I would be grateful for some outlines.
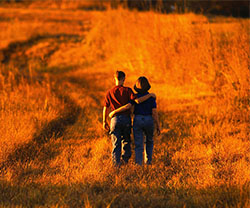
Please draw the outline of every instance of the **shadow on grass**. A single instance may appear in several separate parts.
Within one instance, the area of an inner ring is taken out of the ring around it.
[[[2,53],[1,63],[6,65],[9,64],[14,64],[14,66],[16,66],[20,68],[27,68],[28,66],[29,58],[25,53],[26,50],[36,44],[40,42],[40,41],[52,39],[58,41],[56,42],[72,41],[77,42],[82,41],[83,37],[78,35],[72,34],[41,34],[33,36],[29,39],[24,41],[18,41],[10,43],[6,49],[0,50],[1,55]],[[43,57],[46,59],[50,57],[57,49],[56,45],[54,48],[48,51],[48,53]]]
[[[67,82],[73,85],[78,89],[84,89],[88,91],[84,92],[87,94],[86,97],[88,96],[92,98],[96,105],[96,106],[100,106],[99,107],[98,109],[92,109],[95,111],[97,110],[101,113],[100,114],[101,116],[102,107],[103,107],[102,103],[104,98],[102,93],[103,93],[105,89],[100,84],[100,79],[106,79],[109,75],[106,73],[91,74],[82,72],[82,73],[74,75],[75,74],[71,75],[62,77],[61,81]],[[90,103],[92,104],[88,107],[90,108],[93,103]]]
[[[141,207],[194,207],[200,208],[205,207],[247,207],[249,204],[249,184],[240,188],[236,186],[227,186],[209,187],[204,189],[186,188],[174,188],[166,187],[152,188],[138,187],[138,185],[131,185],[125,188],[123,186],[111,184],[110,182],[86,184],[81,183],[68,185],[52,185],[54,184],[43,185],[32,183],[21,186],[4,181],[0,181],[0,206],[16,206],[29,207],[44,206],[49,207],[53,206],[66,207],[85,207],[89,206],[98,207]]]
[[[0,164],[0,173],[4,172],[5,170],[10,168],[14,170],[13,177],[16,182],[21,183],[25,180],[27,175],[33,175],[37,176],[43,173],[47,163],[52,159],[56,157],[60,153],[57,147],[50,144],[50,141],[57,138],[62,137],[64,132],[67,127],[74,124],[77,120],[79,116],[82,109],[77,105],[68,97],[64,95],[59,95],[59,98],[63,100],[67,105],[67,109],[62,115],[45,125],[42,129],[35,133],[32,140],[25,144],[22,144],[16,147],[14,151],[9,154],[4,162]],[[27,165],[30,161],[34,161],[40,163],[40,168],[36,169],[31,169]]]

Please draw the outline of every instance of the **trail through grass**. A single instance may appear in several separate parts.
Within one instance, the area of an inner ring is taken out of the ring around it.
[[[212,37],[211,32],[218,39],[212,43],[217,44],[221,39],[219,34],[224,33],[213,28],[209,34],[203,23],[197,22],[193,25],[188,22],[200,20],[207,22],[205,17],[192,15],[173,17],[150,13],[144,14],[126,11],[110,11],[106,13],[63,10],[48,10],[45,16],[42,10],[12,9],[10,13],[5,9],[0,8],[1,24],[11,30],[15,28],[20,30],[10,38],[9,31],[0,33],[6,43],[0,45],[0,59],[1,63],[0,82],[1,113],[0,118],[1,147],[0,156],[0,206],[5,207],[249,207],[250,144],[249,137],[249,97],[244,94],[248,89],[246,79],[238,72],[237,61],[231,63],[227,56],[228,65],[236,67],[231,71],[218,58],[208,64],[226,67],[217,71],[213,68],[206,72],[208,66],[202,66],[204,71],[200,74],[198,61],[185,59],[184,52],[193,46],[189,41],[193,31],[200,44],[207,45],[197,36],[210,34],[207,41]],[[114,168],[111,163],[111,144],[109,136],[102,131],[102,106],[106,90],[113,86],[113,73],[118,65],[126,70],[127,76],[126,85],[131,87],[138,76],[145,73],[152,81],[152,91],[157,92],[157,102],[162,130],[162,134],[155,138],[153,165],[140,167],[134,164],[134,153],[129,164],[118,169]],[[169,28],[175,24],[178,31],[186,20],[188,26],[182,30],[188,32],[184,38],[166,30],[157,30],[163,25],[170,24]],[[154,32],[140,33],[140,42],[132,30],[137,31],[137,27],[145,28],[145,21],[150,17],[154,18],[150,27]],[[236,41],[246,46],[239,40],[232,40],[225,34],[226,47],[234,46],[238,58],[243,60],[246,54],[237,49]],[[153,38],[157,38],[166,47],[171,35],[171,50],[164,50],[160,44],[154,49]],[[177,70],[186,63],[196,64],[194,71],[186,72]],[[210,61],[210,51],[200,46],[204,54],[198,57]],[[220,50],[211,43],[210,48],[215,53],[221,55],[222,45]],[[170,66],[177,71],[172,80],[168,70]],[[28,26],[30,19],[39,17],[35,25]],[[229,95],[225,90],[233,88],[231,81],[235,83],[235,90]],[[138,54],[139,62],[132,61],[133,54]],[[248,74],[243,61],[242,73]],[[200,50],[194,47],[192,57]],[[165,69],[159,68],[155,74],[156,66],[165,66]],[[124,15],[128,17],[125,22]],[[143,63],[145,57],[149,58]],[[131,47],[135,43],[139,45]]]

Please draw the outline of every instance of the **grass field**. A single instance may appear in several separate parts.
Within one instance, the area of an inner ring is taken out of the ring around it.
[[[186,14],[162,14],[151,12],[139,12],[122,9],[102,11],[87,11],[65,8],[8,8],[0,7],[0,14],[0,140],[0,207],[235,207],[250,207],[250,124],[249,19],[240,19],[217,17],[210,18],[190,13]],[[137,77],[144,75],[148,77],[152,87],[151,92],[156,93],[162,134],[154,138],[155,145],[152,166],[137,167],[134,163],[134,153],[129,164],[118,169],[113,168],[111,162],[111,143],[109,137],[102,130],[102,106],[106,91],[113,86],[113,73],[119,68],[127,73],[126,85],[132,87]]]

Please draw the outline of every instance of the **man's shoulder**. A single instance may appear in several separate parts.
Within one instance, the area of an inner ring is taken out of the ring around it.
[[[106,91],[106,97],[108,97],[114,94],[116,94],[116,92],[118,88],[119,87],[115,86]]]
[[[114,86],[114,87],[107,91],[106,95],[115,94],[119,91],[122,92],[120,91],[127,92],[133,94],[133,92],[131,88],[126,86]]]
[[[131,88],[126,86],[123,86],[123,87],[126,91],[133,92]]]
[[[124,87],[130,90],[133,90],[129,87],[125,86]]]
[[[112,94],[113,88],[112,88],[106,91],[106,97],[108,97]]]
[[[107,89],[107,94],[112,92],[113,90],[114,92],[117,88],[117,86],[115,86],[113,87],[108,90]]]
[[[132,89],[129,87],[121,85],[122,86],[117,86],[113,87],[110,91],[122,90],[125,91],[131,91],[132,93]]]

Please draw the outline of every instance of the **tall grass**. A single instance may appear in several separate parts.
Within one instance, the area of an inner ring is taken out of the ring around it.
[[[14,206],[29,207],[37,206],[62,207],[112,207],[248,207],[250,202],[249,193],[250,157],[249,122],[249,41],[248,20],[229,19],[230,21],[212,23],[205,16],[192,14],[178,15],[166,15],[149,12],[142,13],[120,9],[101,12],[82,13],[55,10],[44,16],[42,21],[37,23],[43,38],[33,39],[29,36],[37,30],[23,31],[19,34],[28,34],[24,43],[20,45],[20,51],[14,51],[9,62],[1,66],[0,77],[0,136],[0,163],[1,167],[0,196],[0,206],[10,207]],[[152,85],[152,89],[157,95],[157,102],[163,134],[155,138],[153,166],[138,167],[134,163],[134,153],[129,164],[118,169],[112,167],[110,154],[111,148],[109,137],[102,132],[102,103],[106,90],[113,85],[112,76],[115,69],[122,69],[127,73],[126,85],[132,86],[137,77],[143,75],[148,77]],[[92,28],[88,33],[81,31],[85,27],[80,25],[79,20],[83,21],[91,19]],[[78,35],[66,38],[48,35],[57,33]],[[9,33],[1,32],[0,36],[8,39]],[[23,28],[28,28],[28,22],[22,21]],[[70,26],[64,27],[66,19],[70,22]],[[57,30],[52,30],[51,25],[57,25]],[[24,13],[33,14],[28,10],[23,9]],[[86,35],[80,42],[78,36]],[[42,10],[36,10],[36,15],[41,14]],[[23,57],[24,65],[18,63]],[[62,65],[69,70],[61,70]],[[80,19],[76,13],[83,15]],[[14,26],[7,24],[10,29]],[[43,21],[49,17],[50,21]]]
[[[162,15],[151,12],[139,13],[120,9],[119,11],[111,10],[105,13],[105,15],[101,14],[94,27],[88,35],[86,41],[92,58],[97,58],[104,59],[114,68],[124,68],[134,73],[147,75],[158,82],[161,82],[173,85],[181,85],[195,82],[196,86],[199,82],[209,85],[213,91],[220,91],[229,92],[234,95],[239,94],[246,95],[249,88],[249,72],[248,68],[249,46],[249,35],[248,20],[233,21],[229,23],[210,23],[206,16],[190,14],[180,15]]]
[[[162,15],[151,12],[139,13],[121,9],[100,14],[99,20],[87,36],[85,48],[91,54],[88,58],[102,61],[111,69],[123,69],[127,71],[130,77],[128,82],[132,85],[137,76],[146,75],[152,81],[153,89],[158,95],[159,108],[163,127],[163,133],[160,139],[156,139],[156,163],[161,172],[168,180],[161,179],[166,182],[166,187],[194,187],[198,189],[206,189],[210,187],[217,187],[219,192],[221,186],[229,186],[231,191],[235,187],[249,187],[249,148],[250,144],[249,137],[249,95],[250,83],[249,60],[249,20],[233,20],[228,23],[211,23],[205,16],[192,14],[178,15]],[[166,168],[160,164],[167,164],[171,163],[172,174],[166,174]],[[173,107],[170,100],[174,97],[181,104]],[[247,206],[249,199],[244,197],[242,204],[237,206]],[[152,182],[146,181],[150,187],[155,186],[156,178]],[[188,110],[178,111],[186,102]],[[174,110],[177,116],[168,113]],[[169,162],[166,157],[171,158]],[[247,194],[246,189],[243,195]]]
[[[53,96],[48,80],[39,83],[39,81],[32,72],[26,76],[22,74],[15,68],[7,68],[2,65],[0,69],[1,91],[0,96],[1,100],[0,115],[0,121],[1,129],[0,127],[1,141],[0,139],[1,148],[0,159],[1,163],[7,159],[6,157],[19,145],[22,145],[32,140],[38,130],[39,131],[45,125],[57,117],[64,107],[59,99]]]

